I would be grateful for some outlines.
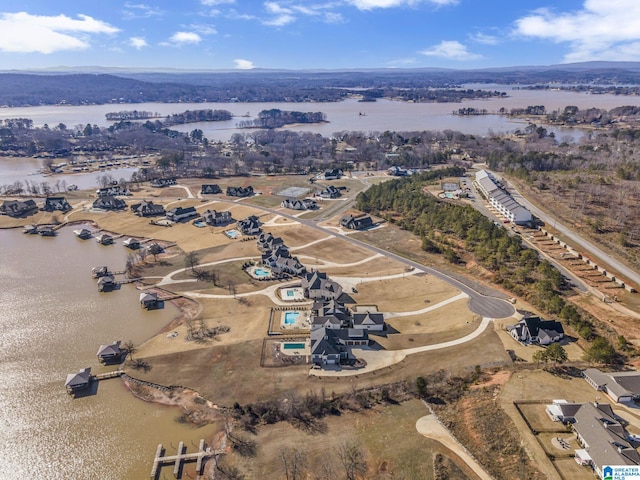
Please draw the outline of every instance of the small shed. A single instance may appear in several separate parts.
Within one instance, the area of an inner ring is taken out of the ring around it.
[[[98,267],[93,267],[91,271],[94,278],[100,278],[105,276],[110,275],[110,273],[107,266],[96,266]]]
[[[124,239],[123,244],[124,246],[133,250],[136,250],[140,248],[140,241],[134,238],[129,238],[125,240]]]
[[[89,386],[91,379],[91,369],[92,368],[88,367],[80,370],[76,373],[68,374],[66,379],[65,386],[66,389],[69,394],[73,394],[78,391],[84,390]]]
[[[120,346],[122,341],[118,340],[110,344],[100,345],[96,355],[99,359],[100,362],[105,363],[111,362],[117,360],[121,358],[122,351]]]
[[[96,241],[101,244],[104,245],[108,245],[113,244],[113,240],[114,241],[112,236],[107,234],[101,234],[96,236]]]

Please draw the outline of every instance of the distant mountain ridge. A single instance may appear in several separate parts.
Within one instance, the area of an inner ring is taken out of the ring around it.
[[[57,67],[50,69],[0,73],[0,106],[25,106],[59,104],[93,104],[159,102],[175,103],[184,102],[308,102],[339,101],[349,94],[348,89],[388,89],[392,88],[413,89],[448,88],[474,83],[527,85],[531,84],[640,85],[640,62],[585,62],[582,63],[469,70],[458,70],[434,68],[400,69],[304,70],[274,70],[262,69],[219,71],[213,70],[137,69],[102,67]]]

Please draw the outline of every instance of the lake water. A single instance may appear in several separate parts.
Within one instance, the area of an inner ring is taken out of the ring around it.
[[[47,106],[0,109],[0,119],[20,117],[31,118],[38,127],[46,123],[52,126],[62,122],[69,127],[90,123],[105,127],[110,125],[104,115],[109,112],[124,110],[152,111],[164,115],[199,109],[222,109],[231,111],[235,118],[224,122],[210,122],[179,125],[171,128],[181,131],[190,131],[196,128],[202,129],[208,139],[226,141],[235,133],[248,131],[237,129],[237,123],[242,120],[255,118],[260,111],[270,109],[325,112],[328,122],[320,125],[301,125],[287,128],[297,131],[309,131],[328,136],[341,131],[361,131],[366,132],[440,130],[449,129],[482,136],[492,131],[496,133],[508,132],[525,127],[528,123],[496,115],[464,117],[452,115],[452,111],[462,107],[483,108],[493,114],[502,108],[509,109],[543,104],[549,112],[572,104],[582,108],[596,107],[608,109],[624,105],[640,105],[640,97],[607,95],[593,95],[559,91],[513,90],[510,86],[496,85],[474,85],[470,88],[482,88],[507,92],[510,97],[467,101],[460,103],[412,103],[388,100],[361,103],[352,99],[341,102],[323,103],[188,103],[170,104],[154,103],[76,106]],[[574,138],[583,134],[579,130],[567,128],[550,128],[558,137],[569,136]]]
[[[53,238],[22,234],[20,230],[0,230],[0,244],[3,250],[0,265],[0,423],[0,478],[4,480],[44,479],[77,480],[96,479],[107,480],[148,478],[157,444],[163,442],[171,451],[182,439],[191,452],[204,431],[176,423],[179,410],[143,402],[133,397],[117,379],[100,381],[96,395],[74,399],[66,393],[63,385],[67,374],[89,366],[95,374],[112,367],[101,367],[95,355],[99,346],[119,339],[140,344],[166,325],[178,312],[170,303],[164,310],[145,311],[138,304],[139,292],[131,285],[123,285],[119,291],[99,294],[90,272],[92,266],[106,265],[115,270],[123,268],[127,252],[120,244],[104,247],[91,240],[83,241],[76,238],[70,228],[64,228]]]

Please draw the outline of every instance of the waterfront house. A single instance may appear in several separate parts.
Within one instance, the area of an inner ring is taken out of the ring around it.
[[[324,198],[333,199],[337,198],[341,196],[341,191],[332,185],[330,185],[323,189],[319,194],[320,197]]]
[[[201,194],[218,194],[222,193],[222,191],[220,187],[216,184],[203,184],[201,187]]]
[[[0,212],[11,217],[17,218],[30,216],[38,211],[38,208],[34,200],[29,199],[24,201],[12,200],[8,200],[3,202],[2,206],[0,206]]]
[[[351,215],[347,215],[342,217],[340,221],[340,225],[346,228],[356,230],[362,230],[370,228],[374,225],[372,218],[370,216],[366,215],[355,216]]]
[[[109,210],[121,210],[126,208],[126,204],[124,200],[114,197],[116,196],[107,195],[101,196],[94,201],[92,206],[94,209]]]
[[[143,308],[150,310],[158,307],[160,301],[157,293],[151,292],[142,292],[140,295],[140,303]]]
[[[575,450],[575,459],[578,464],[591,467],[598,478],[604,479],[604,467],[608,465],[623,466],[635,466],[640,465],[640,455],[630,440],[630,436],[609,404],[591,403],[584,403],[574,415],[574,422],[571,426],[582,449]]]
[[[125,240],[124,239],[123,244],[124,246],[133,250],[139,249],[141,245],[139,240],[138,240],[134,238],[129,238]]]
[[[538,317],[533,316],[523,318],[520,322],[514,325],[508,325],[507,330],[514,339],[525,344],[536,344],[544,346],[560,340],[564,337],[564,331],[560,322],[549,320],[543,320]]]
[[[25,225],[23,228],[23,233],[28,234],[38,234],[38,226],[36,225]]]
[[[329,279],[326,273],[317,272],[317,271],[315,272],[306,272],[302,277],[302,287],[304,290],[305,297],[313,299],[334,300],[339,298],[342,294],[342,287],[336,282]]]
[[[163,178],[161,179],[155,179],[150,182],[150,186],[153,187],[158,188],[162,188],[175,185],[177,184],[177,182],[175,178]]]
[[[254,215],[250,216],[237,222],[237,228],[245,235],[255,235],[261,233],[261,223],[258,217]]]
[[[65,383],[65,388],[70,395],[88,388],[91,380],[91,369],[92,368],[88,367],[80,370],[76,373],[67,375]]]
[[[230,211],[225,211],[207,210],[202,214],[202,218],[207,225],[215,226],[222,225],[226,225],[234,221]]]
[[[636,371],[622,372],[603,372],[595,368],[589,368],[583,371],[583,376],[588,383],[596,390],[605,392],[614,401],[618,403],[624,403],[640,401],[640,372]]]
[[[101,363],[107,363],[116,361],[121,358],[122,351],[120,346],[122,341],[118,340],[108,344],[104,345],[100,345],[96,355]]]
[[[161,205],[155,204],[151,201],[142,200],[144,201],[130,205],[130,208],[133,213],[138,216],[145,217],[165,215],[165,208]]]
[[[244,187],[233,187],[229,186],[226,190],[226,195],[234,197],[248,197],[254,194],[254,190],[252,186]]]
[[[167,212],[166,216],[168,220],[175,222],[180,222],[188,219],[194,217],[198,216],[198,213],[194,206],[186,207],[187,208],[179,207],[173,208]]]
[[[126,186],[115,185],[110,186],[97,189],[95,194],[99,197],[108,196],[130,196],[131,193]]]
[[[52,212],[57,211],[65,213],[71,210],[72,208],[68,202],[65,197],[49,197],[45,199],[45,202],[41,210],[43,211]]]

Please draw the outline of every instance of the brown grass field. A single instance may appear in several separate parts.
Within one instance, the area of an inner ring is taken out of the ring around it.
[[[340,264],[357,262],[371,257],[374,253],[347,242],[339,238],[331,237],[328,238],[326,234],[313,230],[316,239],[325,238],[327,239],[308,247],[294,251],[296,255],[306,255],[314,259],[314,264],[316,258],[320,261],[324,260],[331,262]],[[282,235],[285,242],[289,245],[288,241],[292,234],[304,231],[305,233],[295,240],[299,246],[314,240],[309,240],[306,231],[311,229],[305,228],[300,229],[295,232],[288,232]],[[297,246],[292,241],[291,246]],[[305,243],[304,239],[307,239]]]
[[[404,317],[392,318],[387,321],[388,325],[404,334],[430,334],[448,331],[454,329],[465,328],[465,326],[474,322],[474,315],[467,307],[467,299],[461,299],[437,309],[423,314]],[[474,328],[478,325],[476,321]]]

